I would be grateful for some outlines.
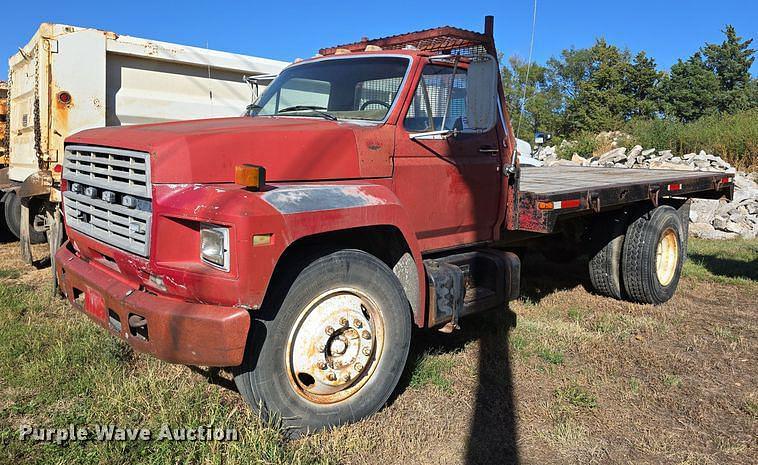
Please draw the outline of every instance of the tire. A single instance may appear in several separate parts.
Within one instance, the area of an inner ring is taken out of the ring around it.
[[[284,279],[271,302],[267,301],[252,325],[245,360],[235,373],[235,382],[245,401],[265,418],[279,418],[290,437],[359,420],[379,410],[389,398],[403,371],[408,354],[411,332],[411,309],[401,285],[391,270],[374,256],[358,250],[341,250],[316,259],[302,269],[294,279]],[[333,374],[337,376],[336,381],[327,379]],[[350,381],[344,381],[344,375],[350,375]],[[349,342],[337,344],[341,338]]]
[[[662,304],[672,297],[678,285],[685,253],[682,240],[684,228],[676,210],[669,206],[661,206],[644,214],[631,223],[627,230],[623,246],[622,273],[625,292],[631,301],[650,304]],[[658,258],[659,248],[662,254]]]
[[[623,294],[621,266],[626,226],[626,215],[620,214],[611,217],[599,218],[593,225],[591,235],[588,266],[591,284],[598,294],[622,300]]]
[[[8,229],[16,239],[20,239],[21,203],[20,197],[13,192],[9,192],[3,197],[5,221]],[[46,242],[46,233],[35,231],[33,227],[33,217],[42,210],[41,202],[33,198],[30,205],[30,240],[32,244],[38,244]]]

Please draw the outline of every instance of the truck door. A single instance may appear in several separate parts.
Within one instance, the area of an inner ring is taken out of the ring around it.
[[[496,128],[474,131],[468,127],[466,98],[468,81],[466,65],[430,64],[424,67],[413,97],[397,127],[395,158],[395,192],[408,212],[423,250],[431,250],[493,239],[493,228],[497,220],[501,185],[500,152]],[[445,137],[436,135],[411,138],[411,134],[456,129],[458,134]]]

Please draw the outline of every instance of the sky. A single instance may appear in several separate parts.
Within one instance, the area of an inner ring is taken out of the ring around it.
[[[0,24],[0,78],[7,76],[7,59],[29,40],[41,22],[51,22],[109,30],[120,34],[288,61],[311,56],[320,48],[359,40],[363,36],[371,38],[445,25],[481,31],[484,15],[495,15],[495,36],[497,49],[507,55],[528,56],[532,21],[533,0],[465,1],[438,0],[421,2],[388,0],[368,2],[341,2],[322,0],[303,2],[286,1],[202,2],[187,0],[180,3],[134,0],[118,2],[60,0],[56,1],[36,0],[31,4],[14,0],[2,8],[4,17]],[[724,24],[733,24],[742,37],[758,37],[758,0],[624,0],[538,0],[533,59],[541,63],[570,47],[590,47],[597,37],[605,37],[609,43],[635,51],[644,50],[655,59],[661,69],[667,70],[679,58],[687,58],[706,42],[722,42]],[[751,68],[752,75],[758,76],[758,61]]]

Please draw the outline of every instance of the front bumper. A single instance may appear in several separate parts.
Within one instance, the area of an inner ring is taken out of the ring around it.
[[[112,272],[78,257],[67,242],[56,254],[56,270],[61,288],[73,306],[82,311],[98,324],[124,340],[137,351],[148,353],[167,361],[180,364],[224,367],[242,364],[250,323],[250,315],[246,309],[187,302],[144,292],[115,277]]]

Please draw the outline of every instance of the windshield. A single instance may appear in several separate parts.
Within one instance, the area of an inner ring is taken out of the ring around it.
[[[328,119],[353,119],[375,121],[384,120],[396,98],[410,62],[406,57],[357,57],[323,60],[293,66],[284,70],[249,109],[248,114],[252,116],[299,116],[320,117]]]

